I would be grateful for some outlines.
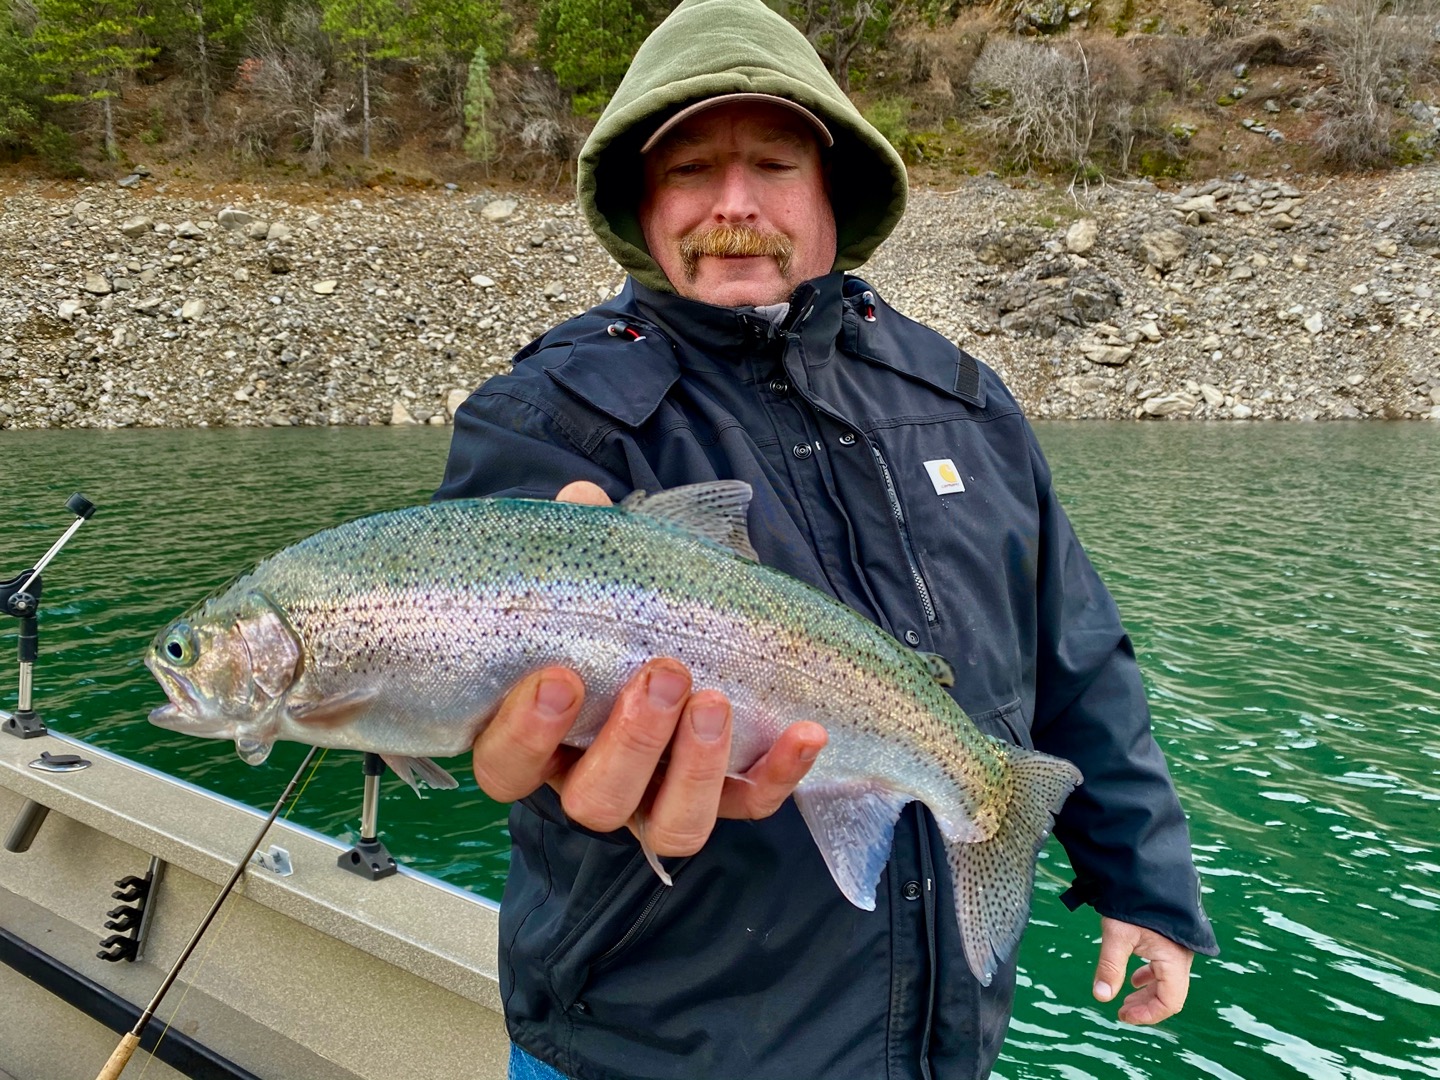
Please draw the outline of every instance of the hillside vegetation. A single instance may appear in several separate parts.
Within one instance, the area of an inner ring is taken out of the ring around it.
[[[0,0],[0,161],[16,172],[122,177],[140,166],[198,179],[298,173],[348,183],[467,180],[562,186],[576,151],[638,44],[669,8],[655,0],[221,0]],[[1126,176],[1181,180],[1240,171],[1394,166],[1434,159],[1440,122],[1440,8],[1436,0],[1334,0],[1330,3],[1119,0],[1006,0],[987,4],[923,0],[773,0],[773,5],[806,33],[839,81],[923,178],[941,183],[960,174],[1038,172],[1080,182]]]

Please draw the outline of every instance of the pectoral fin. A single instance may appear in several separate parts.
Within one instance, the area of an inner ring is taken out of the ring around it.
[[[361,688],[349,692],[311,701],[290,699],[285,705],[289,718],[297,723],[322,728],[336,728],[356,718],[378,695],[378,691],[372,688]]]
[[[871,782],[852,781],[806,784],[796,790],[794,798],[837,885],[848,900],[863,910],[874,910],[876,886],[890,855],[896,823],[901,811],[913,798],[907,794],[895,792]]]
[[[641,810],[637,809],[631,818],[629,823],[637,838],[648,863],[664,885],[673,887],[673,878],[661,863],[658,855],[648,841],[646,833],[646,819],[644,814]]]
[[[453,789],[458,787],[458,783],[453,776],[430,759],[387,754],[381,754],[382,759],[399,777],[407,782],[418,795],[422,794],[417,782],[423,780],[431,789]]]

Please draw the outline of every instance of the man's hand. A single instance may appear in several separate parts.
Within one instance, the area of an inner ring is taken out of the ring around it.
[[[584,752],[560,745],[580,710],[585,690],[579,676],[564,667],[548,667],[525,678],[506,696],[493,720],[474,742],[473,767],[479,787],[498,802],[526,797],[545,782],[558,790],[566,816],[582,827],[608,832],[631,822],[638,809],[644,817],[647,843],[660,856],[688,856],[700,851],[718,818],[763,818],[775,812],[803,778],[828,739],[821,725],[804,721],[789,728],[741,780],[726,777],[732,730],[731,704],[718,690],[693,690],[688,670],[675,659],[657,659],[645,665],[622,691],[595,741]],[[611,505],[600,487],[579,481],[562,489],[557,499],[591,505]]]
[[[1124,980],[1130,957],[1137,954],[1147,961],[1135,973],[1129,982],[1137,989],[1125,998],[1118,1015],[1122,1022],[1139,1025],[1156,1024],[1181,1011],[1187,996],[1193,952],[1153,931],[1114,919],[1101,916],[1102,939],[1093,992],[1097,1001],[1108,1002],[1115,997]]]

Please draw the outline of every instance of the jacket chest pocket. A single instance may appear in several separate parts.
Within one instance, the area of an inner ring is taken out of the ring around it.
[[[1008,440],[987,438],[982,424],[952,419],[884,428],[875,433],[904,522],[907,553],[933,612],[930,646],[952,663],[961,700],[990,704],[1012,700],[1032,677],[1035,648],[1040,526],[1038,502],[1028,456]]]

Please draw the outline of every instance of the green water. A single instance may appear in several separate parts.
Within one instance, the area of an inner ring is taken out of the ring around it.
[[[1095,953],[1093,913],[1068,914],[1054,898],[1069,881],[1062,854],[1052,844],[1041,864],[1033,925],[1022,950],[1022,988],[999,1076],[1018,1078],[1312,1077],[1327,1080],[1440,1076],[1440,482],[1440,425],[1211,426],[1071,424],[1040,429],[1077,528],[1116,594],[1146,669],[1157,726],[1187,809],[1223,957],[1198,963],[1187,1011],[1158,1029],[1125,1028],[1087,996]],[[78,488],[101,507],[46,573],[36,703],[55,727],[242,800],[269,807],[299,761],[300,748],[282,745],[259,770],[241,764],[230,745],[157,730],[143,716],[163,699],[139,659],[151,635],[169,618],[283,543],[361,513],[425,500],[440,475],[448,434],[442,430],[21,432],[0,434],[0,578],[33,563],[68,522],[63,499]],[[391,777],[380,814],[386,843],[405,863],[495,896],[507,862],[503,811],[477,793],[462,760],[452,763],[462,789],[419,800]],[[359,818],[359,760],[331,753],[293,817],[337,837],[352,838]],[[14,706],[12,626],[0,624],[0,706]]]

